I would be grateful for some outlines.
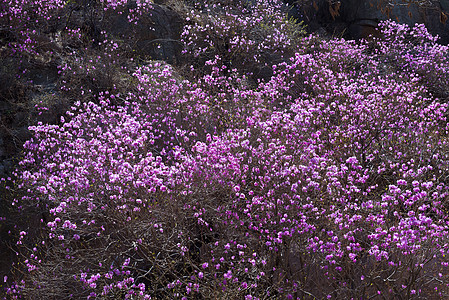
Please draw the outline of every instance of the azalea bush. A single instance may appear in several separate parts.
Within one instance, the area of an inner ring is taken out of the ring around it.
[[[96,56],[93,52],[75,50],[58,67],[61,78],[59,96],[69,98],[73,104],[57,124],[40,123],[30,127],[34,137],[24,144],[24,156],[15,175],[14,199],[9,203],[30,226],[18,224],[16,248],[19,260],[5,290],[7,298],[195,299],[421,299],[448,298],[449,232],[448,227],[449,157],[447,108],[444,93],[447,82],[448,50],[418,24],[413,28],[387,21],[380,24],[381,37],[358,43],[339,39],[323,40],[313,35],[305,36],[299,25],[286,19],[279,3],[218,3],[184,4],[190,8],[182,36],[186,62],[177,66],[132,57],[121,42],[101,32],[101,42],[107,49],[109,57]],[[252,75],[258,67],[270,68],[265,78]],[[84,45],[75,29],[71,45]]]
[[[223,1],[211,1],[197,3],[194,10],[185,12],[186,24],[182,33],[181,37],[185,45],[184,52],[184,64],[190,64],[194,67],[198,66],[199,70],[210,71],[210,65],[220,66],[221,72],[229,73],[232,69],[236,69],[242,74],[248,75],[256,79],[266,79],[272,75],[271,66],[291,57],[297,48],[305,32],[300,22],[288,17],[288,6],[280,2],[255,1],[251,3],[244,1],[239,2]]]

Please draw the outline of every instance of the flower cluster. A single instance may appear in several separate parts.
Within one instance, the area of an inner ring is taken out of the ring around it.
[[[233,69],[238,70],[240,74],[248,75],[265,79],[271,75],[271,66],[293,55],[304,33],[303,27],[294,20],[287,17],[288,6],[279,1],[271,2],[258,0],[251,4],[244,1],[234,3],[227,1],[198,2],[195,9],[187,12],[185,17],[187,21],[181,36],[184,45],[185,62],[190,62],[201,70],[206,66],[205,70],[209,70],[208,65],[214,65],[219,66],[222,73],[227,74]]]

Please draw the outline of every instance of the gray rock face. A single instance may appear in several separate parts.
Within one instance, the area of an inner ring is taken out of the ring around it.
[[[310,27],[312,31],[320,27],[323,27],[331,34],[341,35],[347,38],[356,39],[364,38],[374,33],[378,23],[383,20],[391,19],[412,26],[417,23],[425,24],[430,33],[434,35],[439,35],[441,44],[449,44],[449,22],[442,22],[443,13],[449,17],[449,0],[433,1],[433,4],[426,5],[408,4],[401,0],[389,1],[395,4],[387,7],[388,1],[372,0],[340,0],[339,8],[336,13],[331,10],[337,6],[330,7],[328,0],[317,0],[315,5],[306,5],[300,8],[303,13],[303,19]]]
[[[16,166],[16,162],[19,157],[24,142],[31,138],[31,134],[27,127],[38,122],[53,124],[57,123],[57,116],[61,115],[68,107],[57,97],[50,98],[55,92],[56,81],[58,76],[56,65],[50,65],[46,66],[40,65],[28,66],[29,74],[27,77],[33,84],[25,85],[15,78],[15,74],[10,73],[12,62],[12,60],[2,60],[4,69],[0,70],[0,178],[10,176]],[[46,100],[47,111],[40,114],[40,116],[33,106]],[[49,101],[56,99],[60,101]]]
[[[181,17],[174,11],[163,5],[153,4],[153,8],[147,16],[140,17],[138,24],[134,26],[128,22],[126,14],[118,15],[112,19],[111,33],[116,36],[121,36],[125,38],[132,37],[134,44],[130,45],[137,51],[144,55],[148,55],[152,60],[164,60],[169,63],[177,63],[183,46],[180,41],[180,37],[184,23]]]

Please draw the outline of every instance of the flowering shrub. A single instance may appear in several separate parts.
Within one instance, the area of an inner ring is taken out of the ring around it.
[[[387,20],[384,24],[385,43],[391,45],[387,47],[379,45],[379,43],[373,42],[373,54],[382,56],[386,60],[393,64],[394,67],[402,72],[410,72],[419,74],[423,85],[436,96],[444,99],[448,97],[448,85],[446,73],[447,69],[445,62],[447,59],[447,46],[440,45],[436,43],[438,38],[430,35],[423,24],[418,24],[411,30],[407,26],[399,25]]]
[[[304,33],[302,26],[292,19],[288,19],[285,6],[282,2],[277,1],[273,2],[261,1],[257,0],[251,6],[248,2],[215,1],[196,4],[195,9],[185,13],[187,23],[181,36],[186,46],[184,50],[186,64],[191,63],[203,70],[206,64],[205,71],[209,70],[207,66],[214,64],[220,67],[220,71],[227,73],[234,69],[238,70],[240,74],[252,75],[256,78],[266,78],[271,75],[271,66],[292,56]]]
[[[62,93],[79,94],[82,101],[76,101],[57,125],[41,124],[30,127],[34,137],[24,144],[25,153],[16,175],[18,197],[12,203],[20,212],[39,211],[38,223],[34,231],[24,230],[18,233],[17,247],[22,259],[16,268],[24,273],[6,291],[8,297],[32,299],[40,297],[68,298],[155,299],[192,298],[247,299],[280,298],[295,299],[444,298],[448,296],[448,175],[449,158],[447,104],[435,96],[435,90],[443,91],[447,80],[447,47],[439,46],[421,25],[411,28],[391,22],[381,23],[382,38],[360,43],[335,39],[325,42],[314,36],[302,37],[278,10],[280,5],[258,2],[253,6],[219,4],[192,9],[183,32],[186,61],[195,63],[190,74],[160,62],[130,63],[109,77],[101,72],[109,64],[124,63],[118,41],[104,39],[111,56],[78,58],[76,50],[69,62],[59,65]],[[254,65],[261,63],[270,69],[270,76],[256,84],[248,79]],[[115,86],[114,74],[128,74],[124,85]],[[98,76],[112,79],[105,84],[91,84]],[[275,52],[279,59],[264,59]],[[229,10],[241,6],[241,13]]]

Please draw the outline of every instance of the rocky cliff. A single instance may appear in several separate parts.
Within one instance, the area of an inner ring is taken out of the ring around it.
[[[305,3],[291,3],[293,7],[292,15],[298,17],[308,24],[311,31],[317,30],[321,27],[325,29],[327,33],[352,39],[358,39],[363,38],[375,33],[375,29],[380,21],[390,19],[397,21],[404,24],[413,25],[417,23],[424,24],[433,35],[439,35],[441,44],[449,44],[449,22],[446,22],[449,11],[449,0],[431,1],[411,1],[399,0],[393,1],[371,0],[342,0],[338,1],[318,0]]]

